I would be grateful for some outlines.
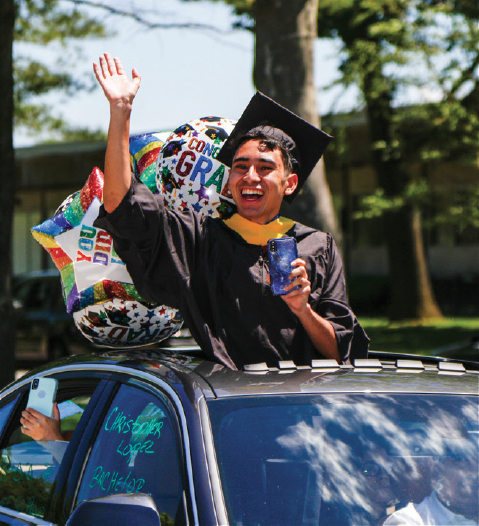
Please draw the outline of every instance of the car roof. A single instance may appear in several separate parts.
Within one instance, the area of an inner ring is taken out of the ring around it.
[[[109,369],[139,376],[147,374],[150,379],[160,378],[183,390],[200,389],[207,400],[249,396],[340,393],[382,393],[479,395],[479,364],[454,362],[438,358],[376,353],[368,360],[356,360],[354,365],[339,365],[331,360],[314,360],[311,367],[297,367],[291,362],[280,362],[277,367],[268,367],[264,364],[254,364],[245,367],[245,371],[234,371],[218,364],[206,360],[198,353],[163,349],[109,350],[91,355],[79,355],[62,360],[31,372],[24,379],[44,371],[50,373],[51,369],[64,370]]]

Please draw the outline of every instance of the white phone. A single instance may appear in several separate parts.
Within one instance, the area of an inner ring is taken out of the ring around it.
[[[53,406],[55,401],[58,384],[58,379],[38,377],[33,379],[31,383],[27,407],[35,409],[46,416],[53,418]]]

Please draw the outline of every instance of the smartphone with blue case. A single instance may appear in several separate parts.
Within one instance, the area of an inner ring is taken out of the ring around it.
[[[267,247],[269,262],[272,291],[274,295],[284,295],[291,291],[285,291],[284,287],[290,283],[289,277],[293,269],[291,263],[298,258],[297,242],[295,238],[289,237],[274,239],[269,239]]]
[[[58,380],[51,378],[36,377],[31,381],[29,396],[27,404],[27,407],[35,409],[46,416],[53,418],[53,407],[56,397],[58,385]]]

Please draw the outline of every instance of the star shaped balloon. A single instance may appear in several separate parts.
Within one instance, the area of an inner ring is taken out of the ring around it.
[[[73,314],[77,326],[86,337],[95,343],[101,345],[129,347],[160,341],[177,331],[182,326],[182,319],[178,312],[170,307],[150,304],[143,300],[134,286],[124,263],[115,252],[111,236],[105,231],[93,226],[102,202],[104,178],[100,169],[94,168],[82,190],[68,197],[59,208],[54,216],[43,223],[31,229],[33,236],[49,253],[60,272],[67,311]],[[153,191],[157,192],[155,177],[156,159],[163,143],[161,134],[146,134],[130,138],[131,171]],[[127,315],[130,311],[134,313],[133,317]],[[142,320],[135,320],[143,315]]]
[[[97,216],[101,203],[103,188],[103,173],[95,167],[82,190],[57,214],[40,225],[32,227],[32,235],[49,253],[60,272],[67,311],[71,313],[91,305],[101,303],[116,298],[142,301],[132,282],[124,264],[114,251],[111,236],[103,230],[94,228],[93,223]]]

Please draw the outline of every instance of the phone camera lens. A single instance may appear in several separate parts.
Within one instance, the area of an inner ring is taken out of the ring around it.
[[[271,251],[274,252],[277,250],[276,243],[273,241],[271,244]]]
[[[40,380],[36,379],[33,381],[32,388],[33,389],[37,389],[38,387],[39,381]]]

